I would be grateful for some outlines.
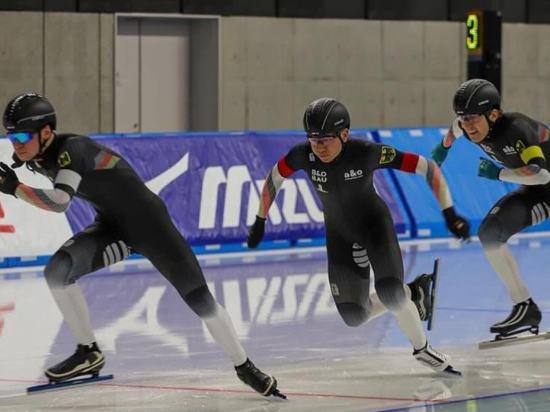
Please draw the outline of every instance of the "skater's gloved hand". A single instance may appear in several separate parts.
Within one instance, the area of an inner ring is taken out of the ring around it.
[[[501,169],[496,164],[489,160],[484,158],[480,158],[480,161],[478,171],[478,176],[493,180],[499,180],[499,176]]]
[[[449,148],[445,148],[442,141],[436,146],[435,146],[431,153],[431,157],[438,165],[440,167],[445,160],[448,154]]]
[[[470,226],[468,221],[464,218],[457,214],[453,206],[449,208],[444,210],[443,212],[446,224],[450,232],[458,238],[464,241],[469,241],[470,235]]]
[[[265,231],[265,226],[266,218],[263,218],[256,215],[256,219],[253,225],[248,232],[248,238],[247,243],[249,248],[256,248],[259,244],[263,238]]]
[[[2,162],[0,162],[0,192],[10,195],[15,196],[15,192],[17,187],[20,183],[18,178],[16,174],[9,166]]]

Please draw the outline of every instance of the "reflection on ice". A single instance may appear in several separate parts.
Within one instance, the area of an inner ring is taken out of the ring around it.
[[[229,361],[215,343],[202,323],[185,305],[168,283],[148,266],[140,272],[123,271],[120,265],[114,274],[105,273],[84,278],[80,283],[88,302],[97,338],[107,358],[105,373],[115,373],[116,379],[110,383],[33,396],[23,395],[25,388],[43,379],[43,369],[75,350],[72,336],[64,324],[43,279],[38,272],[10,280],[0,280],[0,411],[76,411],[86,407],[98,411],[233,411],[284,412],[308,410],[338,412],[387,410],[418,411],[543,411],[547,404],[548,393],[531,391],[550,386],[550,361],[547,342],[483,351],[477,351],[477,342],[491,338],[487,329],[511,307],[506,292],[490,268],[478,245],[470,244],[457,249],[418,247],[409,243],[403,250],[407,280],[430,269],[435,257],[442,258],[437,328],[428,335],[431,343],[452,356],[454,366],[465,374],[463,378],[440,378],[413,360],[409,344],[397,329],[391,316],[384,315],[360,328],[349,328],[341,320],[332,301],[328,286],[325,259],[288,259],[270,263],[217,266],[204,265],[209,287],[220,302],[226,307],[249,354],[256,364],[277,377],[280,389],[289,395],[289,401],[263,398],[242,385],[237,379]],[[550,278],[541,274],[544,242],[534,249],[524,242],[513,246],[526,282],[534,292],[544,314],[548,309],[546,291],[550,290]],[[542,321],[541,330],[549,329]]]

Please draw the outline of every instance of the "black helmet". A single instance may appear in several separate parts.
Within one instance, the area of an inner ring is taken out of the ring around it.
[[[463,83],[454,95],[453,104],[453,109],[457,115],[479,114],[483,114],[493,109],[500,109],[501,103],[501,98],[499,92],[491,82],[483,79],[472,79]]]
[[[29,131],[35,132],[41,130],[45,125],[50,125],[54,131],[56,127],[56,115],[55,110],[51,103],[43,96],[33,93],[26,93],[16,97],[9,102],[4,111],[3,120],[3,126],[8,132]]]
[[[342,103],[330,98],[321,98],[312,102],[307,108],[304,114],[303,121],[303,127],[308,136],[338,135],[343,130],[350,127],[350,115],[346,108]]]

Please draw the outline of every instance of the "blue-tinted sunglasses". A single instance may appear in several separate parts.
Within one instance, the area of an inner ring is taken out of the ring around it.
[[[33,136],[33,132],[18,132],[14,133],[8,133],[7,137],[9,138],[12,143],[18,142],[22,144],[25,144],[31,140],[32,140]]]
[[[307,136],[310,142],[314,145],[324,145],[332,143],[338,136],[334,135],[316,136],[309,135]]]
[[[478,114],[471,114],[467,115],[459,115],[458,117],[461,122],[476,122],[480,119],[482,115]]]

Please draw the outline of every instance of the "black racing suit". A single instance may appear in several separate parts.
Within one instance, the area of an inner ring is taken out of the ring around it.
[[[520,113],[504,113],[491,128],[489,135],[480,143],[475,143],[497,163],[508,169],[518,169],[530,164],[535,164],[543,169],[548,170],[546,162],[550,155],[549,131],[547,126]],[[505,196],[495,204],[480,226],[479,237],[483,243],[502,243],[507,241],[511,236],[527,227],[540,223],[550,217],[550,183],[533,185],[523,185]],[[534,154],[542,152],[543,157],[533,156],[529,153],[531,149],[540,147],[540,151],[534,150]],[[465,137],[471,140],[466,131],[461,127]]]
[[[373,174],[376,169],[390,168],[413,172],[417,155],[401,152],[390,146],[350,138],[343,146],[342,151],[334,161],[325,163],[315,156],[308,142],[295,146],[278,164],[278,169],[283,177],[287,177],[299,169],[307,173],[321,200],[325,218],[329,281],[336,305],[344,321],[351,326],[357,326],[368,320],[369,310],[369,267],[358,263],[356,257],[367,255],[374,272],[375,286],[380,299],[389,310],[399,309],[405,303],[403,261],[392,217],[388,207],[376,191],[373,182]]]
[[[191,292],[198,290],[207,290],[203,274],[195,255],[188,244],[172,222],[164,202],[149,189],[127,161],[114,151],[85,136],[62,134],[56,136],[51,146],[46,149],[42,157],[26,164],[28,168],[46,176],[54,183],[54,187],[91,204],[97,212],[96,220],[84,230],[71,238],[52,257],[45,270],[46,277],[51,287],[61,287],[71,284],[84,275],[120,261],[129,255],[130,250],[142,254],[171,282],[183,298],[187,301]],[[64,179],[58,179],[59,172],[63,171]],[[198,305],[190,305],[196,312]],[[67,268],[67,256],[70,262]]]

